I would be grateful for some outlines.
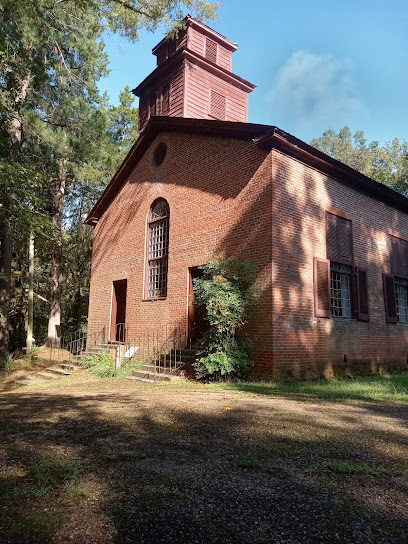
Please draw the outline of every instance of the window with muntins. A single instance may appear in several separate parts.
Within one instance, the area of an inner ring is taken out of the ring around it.
[[[167,201],[162,199],[153,204],[149,215],[148,234],[148,256],[147,293],[147,298],[167,297],[168,258],[169,242],[169,227],[170,211]]]
[[[330,262],[330,276],[331,308],[331,315],[337,317],[343,317],[352,318],[352,313],[351,281],[352,273],[352,266],[333,262]]]
[[[355,318],[362,321],[369,321],[368,274],[366,269],[354,266],[352,231],[352,224],[351,220],[339,215],[326,211],[326,259],[314,257],[314,304],[316,317]],[[340,212],[347,216],[344,212]]]

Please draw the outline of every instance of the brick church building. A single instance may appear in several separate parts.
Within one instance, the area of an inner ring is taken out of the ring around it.
[[[94,227],[94,238],[88,328],[107,323],[111,342],[124,339],[119,326],[126,322],[126,335],[134,336],[166,324],[181,326],[189,338],[197,339],[201,317],[193,305],[192,279],[197,275],[197,267],[218,256],[233,256],[256,265],[259,299],[247,330],[254,344],[254,373],[270,377],[313,377],[339,372],[375,371],[392,367],[406,368],[408,353],[408,199],[321,152],[277,127],[247,123],[248,95],[256,87],[232,72],[232,55],[238,46],[194,18],[186,17],[186,28],[174,39],[164,39],[153,50],[158,66],[133,92],[140,98],[140,136],[85,221]]]

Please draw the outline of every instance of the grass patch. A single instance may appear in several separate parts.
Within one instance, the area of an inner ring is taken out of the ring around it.
[[[294,395],[305,395],[323,399],[344,400],[396,400],[408,403],[408,372],[397,372],[380,375],[374,375],[351,378],[340,378],[325,380],[290,382],[241,382],[204,384],[179,382],[174,384],[160,384],[160,387],[179,387],[185,390],[220,391],[233,391],[254,394],[281,396]]]
[[[116,369],[116,365],[115,358],[109,350],[104,350],[96,353],[85,353],[81,360],[81,365],[87,368],[90,373],[98,377],[109,378],[123,378],[131,375],[134,371],[139,370],[144,364],[148,364],[151,360],[133,361],[130,359],[123,359],[122,363],[120,368]]]
[[[259,469],[261,468],[261,464],[260,462],[255,456],[251,455],[246,455],[241,457],[240,457],[237,462],[238,467],[246,469]]]
[[[118,452],[111,454],[109,454],[105,457],[110,461],[114,461],[112,462],[121,461],[136,461],[146,459],[148,457],[146,453],[142,451],[121,451],[123,452]]]
[[[381,465],[372,465],[362,461],[356,464],[345,461],[340,462],[326,463],[314,465],[305,469],[304,472],[309,475],[328,474],[353,475],[365,475],[378,477],[386,475],[386,469]]]
[[[71,490],[77,485],[77,481],[81,470],[80,462],[79,458],[68,458],[70,459],[52,460],[42,462],[32,467],[31,472],[34,481],[34,485],[24,490],[24,496],[41,497],[45,497],[52,490],[56,488],[62,488],[67,490]]]

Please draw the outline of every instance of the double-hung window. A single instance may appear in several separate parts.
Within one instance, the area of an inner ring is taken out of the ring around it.
[[[390,249],[390,254],[391,274],[384,274],[383,278],[384,284],[384,292],[386,315],[386,320],[391,323],[402,322],[408,322],[408,241],[397,236],[390,235],[389,239]]]
[[[326,259],[314,258],[314,285],[315,315],[319,317],[354,318],[364,321],[369,321],[369,311],[367,281],[367,270],[354,267],[352,229],[352,222],[344,212],[334,213],[326,211]]]
[[[150,211],[148,223],[148,238],[147,261],[147,275],[146,298],[159,298],[167,296],[168,257],[169,243],[169,229],[170,211],[167,201],[160,199],[153,204]]]

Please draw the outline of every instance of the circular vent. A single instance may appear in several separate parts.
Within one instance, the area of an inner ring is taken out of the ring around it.
[[[160,166],[163,162],[166,156],[167,151],[167,147],[165,143],[160,143],[156,148],[154,152],[153,158],[155,166]]]

